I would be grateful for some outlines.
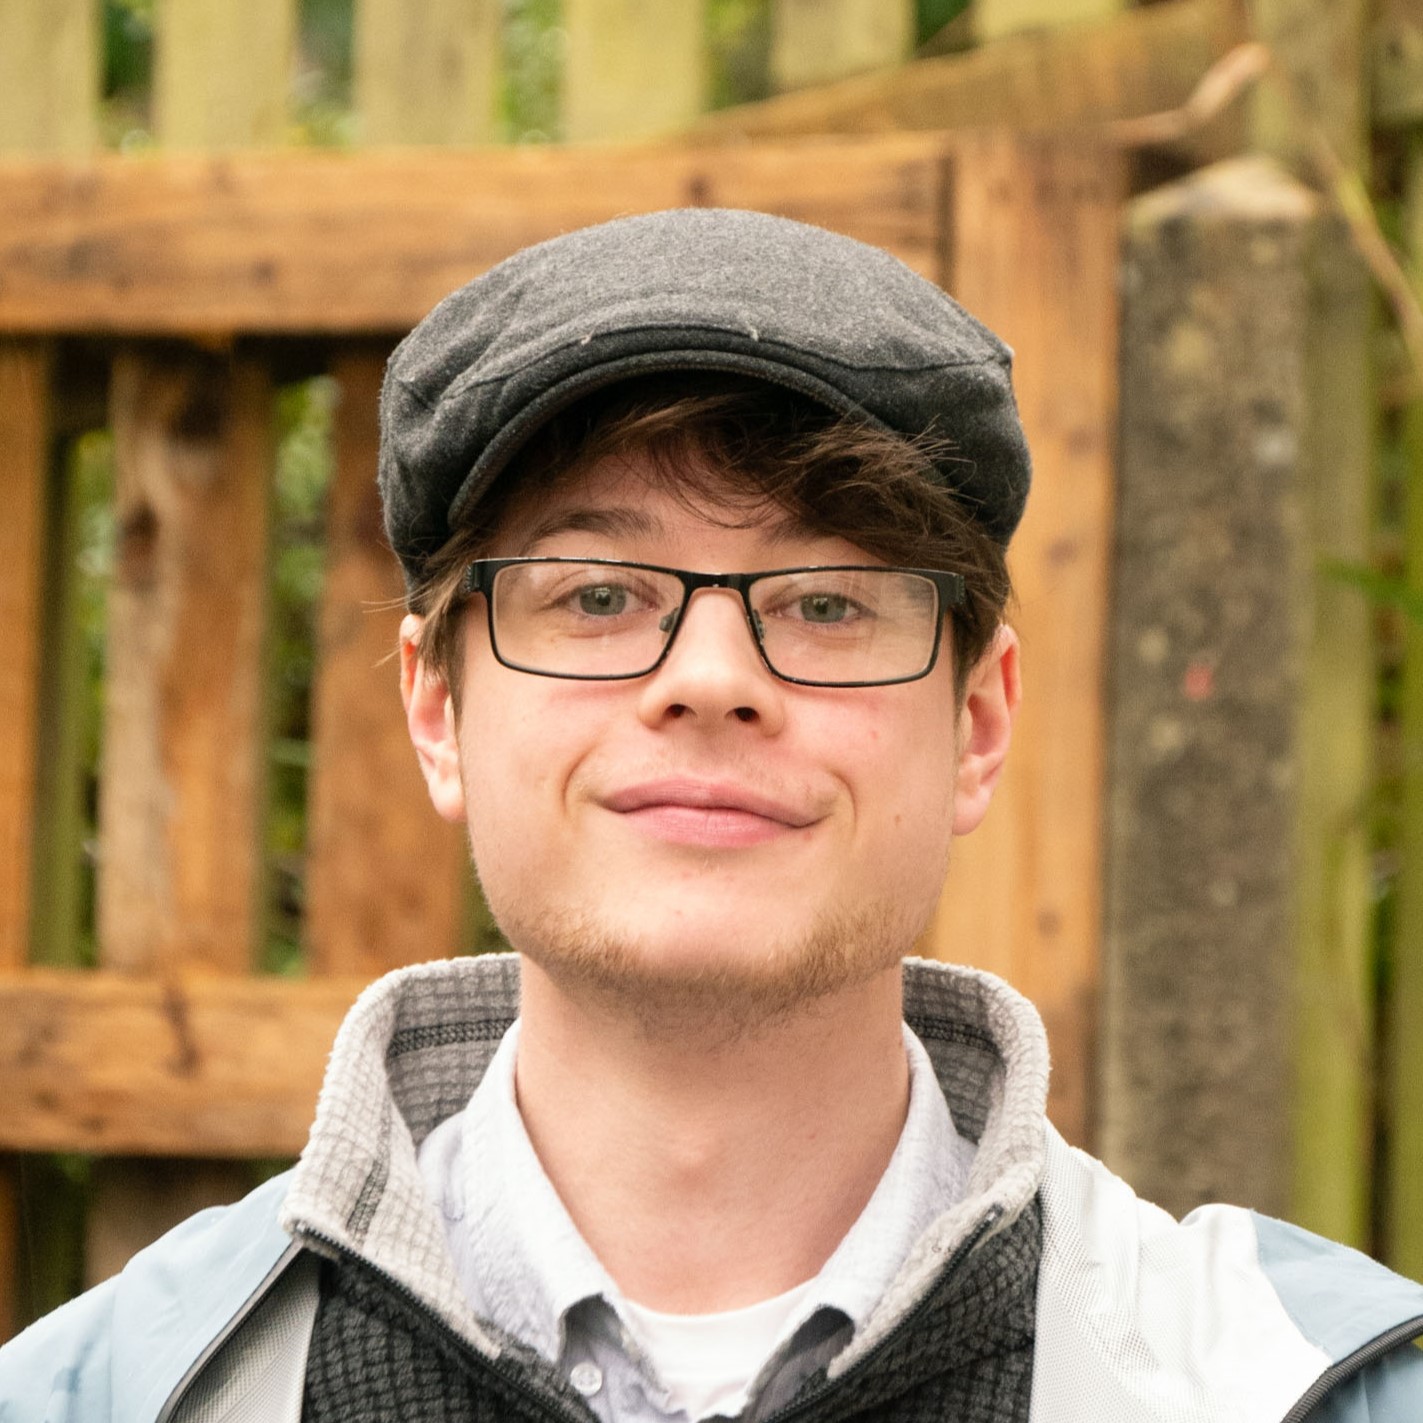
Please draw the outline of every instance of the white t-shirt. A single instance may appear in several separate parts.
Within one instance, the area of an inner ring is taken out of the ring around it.
[[[624,1309],[635,1336],[674,1401],[694,1420],[720,1415],[736,1417],[746,1405],[748,1390],[791,1320],[796,1315],[815,1282],[813,1278],[784,1293],[749,1306],[718,1313],[687,1315],[662,1313],[625,1299]]]

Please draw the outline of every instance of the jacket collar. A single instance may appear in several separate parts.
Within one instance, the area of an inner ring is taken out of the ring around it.
[[[281,1221],[288,1231],[322,1253],[359,1257],[409,1291],[478,1349],[495,1356],[500,1346],[471,1311],[446,1251],[443,1225],[427,1195],[416,1162],[417,1146],[437,1123],[464,1107],[518,1010],[518,956],[503,955],[443,961],[396,971],[367,988],[348,1016],[335,1042],[308,1145],[295,1171]],[[991,1234],[1010,1225],[1033,1199],[1043,1172],[1047,1050],[1041,1023],[1031,1004],[990,974],[910,959],[905,964],[905,1017],[926,1045],[958,1130],[978,1145],[965,1198],[931,1225],[832,1373],[840,1372],[869,1350],[924,1296],[954,1248],[989,1216]]]

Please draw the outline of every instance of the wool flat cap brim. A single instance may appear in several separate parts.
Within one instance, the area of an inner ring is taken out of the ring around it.
[[[751,211],[688,208],[623,219],[561,236],[519,252],[446,298],[402,342],[391,358],[382,390],[379,479],[388,537],[412,587],[423,579],[429,559],[471,513],[535,430],[578,398],[626,378],[670,371],[727,371],[762,379],[912,439],[930,434],[944,451],[929,474],[954,491],[991,536],[1005,545],[1022,517],[1031,464],[1010,385],[1011,351],[940,289],[884,251],[822,229]]]

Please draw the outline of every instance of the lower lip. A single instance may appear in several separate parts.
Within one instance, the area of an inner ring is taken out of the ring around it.
[[[619,813],[624,820],[644,833],[667,843],[705,848],[736,848],[762,844],[796,834],[801,828],[747,811],[724,807],[699,807],[670,804],[659,804]]]

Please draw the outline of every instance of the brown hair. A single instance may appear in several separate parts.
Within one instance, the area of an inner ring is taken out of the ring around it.
[[[463,574],[468,564],[486,553],[512,503],[534,500],[603,459],[638,452],[649,457],[649,479],[705,516],[708,508],[720,510],[729,528],[752,522],[772,505],[816,533],[842,537],[888,564],[959,572],[965,577],[966,600],[952,611],[955,695],[995,635],[1012,591],[1002,548],[983,530],[960,499],[929,477],[932,458],[943,459],[947,441],[935,438],[911,442],[875,425],[838,414],[792,392],[750,378],[702,372],[632,378],[581,400],[550,420],[520,452],[466,522],[432,559],[426,579],[408,596],[409,609],[425,617],[419,655],[424,669],[444,679],[459,706],[462,661]]]

